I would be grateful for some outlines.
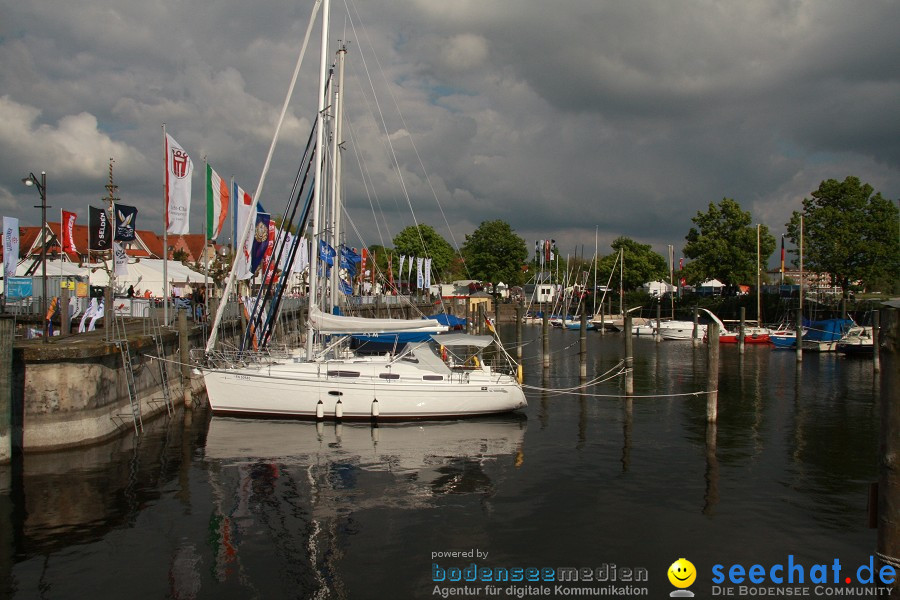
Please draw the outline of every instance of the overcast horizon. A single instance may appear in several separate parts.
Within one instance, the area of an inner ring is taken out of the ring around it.
[[[693,215],[728,196],[779,238],[790,215],[825,180],[856,176],[895,203],[900,195],[900,40],[896,34],[900,4],[889,0],[847,3],[806,0],[791,1],[663,3],[644,0],[623,3],[592,0],[495,2],[410,0],[357,3],[332,0],[332,55],[338,38],[347,42],[345,189],[351,245],[384,244],[413,221],[428,224],[456,246],[483,221],[506,220],[532,250],[535,239],[555,239],[561,254],[593,254],[596,230],[601,254],[610,254],[609,242],[622,234],[663,252],[672,243],[680,255]],[[0,2],[0,215],[18,217],[22,226],[40,224],[39,195],[20,181],[31,172],[47,171],[48,221],[58,221],[60,208],[77,212],[79,224],[87,224],[88,206],[101,206],[111,156],[122,202],[139,208],[137,227],[163,233],[163,126],[189,153],[194,163],[191,233],[203,233],[205,208],[204,155],[219,174],[255,191],[312,8],[312,1],[245,3],[229,0],[214,3],[121,1]],[[317,23],[261,201],[275,214],[283,207],[315,114],[319,47]]]

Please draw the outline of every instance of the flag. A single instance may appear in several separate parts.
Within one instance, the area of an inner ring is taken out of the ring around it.
[[[305,270],[309,265],[309,247],[308,240],[301,237],[298,241],[299,245],[291,271],[293,273],[299,273]]]
[[[78,253],[74,240],[74,229],[77,213],[61,210],[61,239],[62,251],[67,253],[69,252]]]
[[[107,213],[104,209],[89,207],[89,249],[95,251],[103,251],[110,250],[112,241],[111,229]]]
[[[351,279],[357,274],[357,267],[361,262],[361,257],[353,249],[342,246],[341,249],[340,263],[340,268],[346,270]],[[363,253],[365,254],[366,250],[364,248]]]
[[[399,263],[398,274],[400,281],[400,287],[402,292],[404,264],[406,260],[406,255],[401,255]]]
[[[392,291],[393,295],[396,295],[396,289],[394,283],[392,263],[392,254],[389,254],[388,262],[389,276],[389,285]]]
[[[18,218],[3,216],[3,245],[4,249],[3,262],[4,274],[7,296],[9,296],[9,285],[10,279],[15,277],[19,254],[19,233]]]
[[[222,230],[227,217],[230,198],[229,187],[228,183],[224,180],[207,163],[206,178],[207,220],[207,238],[212,241],[218,237]]]
[[[113,242],[114,252],[114,270],[115,276],[119,277],[120,276],[127,277],[129,273],[128,270],[128,266],[127,255],[123,247],[117,242]]]
[[[427,290],[431,285],[431,272],[432,258],[426,258],[424,262],[424,286]]]
[[[323,240],[320,240],[319,247],[319,259],[327,264],[327,265],[332,266],[334,263],[334,258],[336,254],[335,250]]]
[[[232,189],[232,197],[236,199],[235,222],[235,251],[237,263],[235,267],[236,277],[242,280],[250,278],[252,274],[249,267],[254,235],[252,231],[251,232],[242,248],[237,248],[237,243],[245,225],[250,217],[250,210],[252,203],[252,197],[235,183]]]
[[[417,284],[417,289],[422,289],[424,282],[424,278],[423,269],[424,259],[420,257],[416,259],[417,279],[416,278]]]
[[[166,134],[165,152],[166,172],[166,229],[169,234],[182,235],[189,233],[189,215],[191,199],[191,181],[193,166],[190,157],[183,149],[170,135]]]
[[[253,231],[253,240],[251,254],[250,272],[255,273],[265,257],[269,244],[269,231],[270,215],[267,213],[257,213],[256,218],[256,224]]]
[[[138,210],[134,207],[121,204],[115,204],[115,230],[114,241],[121,241],[126,242],[135,240],[136,221],[136,217]]]

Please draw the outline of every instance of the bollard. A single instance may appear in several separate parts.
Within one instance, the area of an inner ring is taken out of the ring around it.
[[[632,318],[630,314],[626,314],[624,320],[625,346],[625,387],[626,395],[631,395],[634,393],[633,372],[633,343]]]
[[[543,366],[544,369],[549,369],[550,365],[549,336],[549,318],[546,310],[544,309],[542,319],[542,344]]]
[[[587,336],[587,320],[586,313],[582,311],[580,322],[580,379],[585,380],[587,376],[587,342],[586,344]]]
[[[708,354],[707,377],[707,421],[713,423],[717,421],[717,407],[718,387],[719,365],[719,328],[718,323],[712,322],[707,327]]]
[[[881,382],[879,458],[878,505],[877,556],[882,563],[896,566],[900,560],[900,403],[897,396],[897,391],[900,387],[900,320],[895,309],[884,309],[881,321],[884,326],[883,336],[885,345],[883,356],[886,367],[881,373]],[[893,586],[895,590],[900,589],[900,582],[895,579]]]
[[[739,352],[740,354],[744,354],[745,338],[745,315],[746,311],[745,307],[740,307],[739,313],[740,315],[739,334],[738,338]]]
[[[3,317],[0,321],[0,464],[5,464],[11,462],[12,452],[12,421],[13,353],[14,331],[14,319]]]

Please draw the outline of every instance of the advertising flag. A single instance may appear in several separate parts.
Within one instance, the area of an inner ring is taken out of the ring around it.
[[[207,163],[206,180],[207,218],[207,238],[212,241],[218,237],[222,230],[227,218],[230,195],[228,182],[224,180]]]
[[[782,235],[781,240],[781,273],[783,276],[785,269],[785,254],[784,235]]]
[[[4,254],[3,258],[4,272],[4,278],[6,282],[10,282],[10,279],[15,277],[19,254],[19,232],[18,219],[10,217],[3,217],[3,240]]]
[[[74,236],[74,228],[77,215],[73,212],[61,210],[61,237],[62,251],[68,253],[68,252],[77,253],[77,249],[75,245]]]
[[[234,183],[232,189],[232,195],[236,202],[235,219],[235,237],[234,244],[236,245],[245,225],[250,217],[250,211],[252,203],[252,196]],[[250,234],[245,242],[244,247],[236,250],[237,261],[236,268],[236,277],[241,280],[250,278],[252,274],[250,270],[250,257],[253,244],[254,232],[251,230]]]
[[[192,162],[188,154],[170,135],[166,134],[165,154],[166,170],[166,229],[169,234],[184,235],[189,233],[189,215],[191,199],[191,178],[193,170]]]
[[[127,255],[122,245],[117,242],[113,242],[114,252],[114,272],[116,277],[128,277],[128,266]]]
[[[421,289],[423,287],[424,281],[423,269],[424,259],[417,256],[416,262],[417,266],[417,289]]]
[[[136,221],[136,217],[138,210],[134,207],[128,206],[121,204],[115,204],[115,216],[116,224],[114,241],[121,241],[126,242],[135,240]]]
[[[424,262],[424,286],[427,290],[431,285],[431,274],[432,258],[426,258]]]
[[[112,239],[112,232],[107,213],[105,209],[89,207],[89,249],[93,251],[105,251],[111,249]]]

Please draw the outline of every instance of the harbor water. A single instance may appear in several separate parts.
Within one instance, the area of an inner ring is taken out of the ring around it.
[[[697,570],[690,590],[697,598],[738,597],[788,585],[773,583],[773,566],[794,567],[790,588],[808,587],[810,597],[859,585],[858,567],[870,565],[877,534],[866,525],[869,487],[877,478],[879,385],[869,361],[828,354],[805,356],[799,371],[794,354],[750,345],[742,356],[734,346],[721,347],[718,423],[706,424],[706,386],[706,346],[635,338],[635,398],[623,400],[623,336],[588,333],[587,374],[596,384],[579,391],[578,332],[551,330],[552,367],[541,370],[539,326],[524,326],[525,378],[530,406],[520,414],[464,421],[381,425],[242,420],[210,416],[204,408],[153,421],[140,438],[129,436],[83,450],[27,455],[5,468],[0,495],[0,598],[373,598],[626,596],[663,598],[675,589],[667,575],[671,563],[685,557]],[[761,565],[766,576],[742,593],[728,569]],[[538,576],[519,582],[494,581],[519,569]],[[577,568],[579,581],[558,582],[559,569]],[[813,584],[817,565],[827,565],[828,585]],[[831,583],[835,561],[841,565],[840,583]],[[513,341],[513,327],[499,328],[504,339]],[[716,565],[726,577],[716,584]]]

